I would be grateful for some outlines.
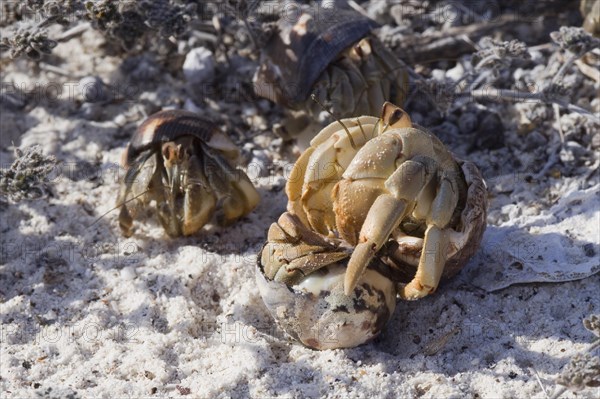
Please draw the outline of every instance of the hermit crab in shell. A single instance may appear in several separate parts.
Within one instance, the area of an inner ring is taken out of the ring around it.
[[[456,159],[435,136],[412,124],[407,114],[395,105],[385,103],[381,118],[367,116],[343,119],[324,128],[311,142],[311,146],[300,157],[293,167],[286,188],[288,211],[303,228],[296,228],[297,234],[292,233],[280,223],[269,231],[268,242],[261,254],[258,280],[262,278],[275,288],[285,283],[296,294],[310,277],[313,296],[295,294],[288,305],[291,310],[301,301],[311,301],[317,309],[339,309],[340,298],[357,300],[363,289],[373,293],[372,278],[380,288],[384,279],[394,288],[380,289],[379,303],[394,311],[388,300],[389,294],[410,300],[421,298],[435,291],[442,277],[450,277],[458,272],[479,246],[486,224],[486,186],[477,167],[472,163]],[[274,316],[284,328],[294,323],[284,319],[291,313],[280,306],[275,308]],[[327,320],[328,325],[348,326],[346,316],[337,312]],[[372,331],[366,335],[364,327],[352,329],[356,335],[354,343],[361,343],[373,337]],[[325,276],[333,273],[336,277],[335,289],[325,288]],[[376,317],[383,313],[373,311],[366,325],[373,326],[386,317]],[[329,246],[314,243],[314,236],[321,237]],[[307,326],[300,320],[292,332]],[[308,345],[316,348],[322,343],[317,340]],[[265,298],[266,303],[273,302],[273,298]]]
[[[377,26],[375,22],[352,10],[333,8],[317,8],[303,9],[297,4],[294,12],[285,13],[279,21],[277,30],[261,53],[261,64],[254,77],[255,93],[287,108],[290,112],[279,134],[292,138],[307,129],[314,129],[313,121],[322,122],[329,117],[318,104],[330,104],[332,113],[340,117],[377,114],[386,100],[402,105],[406,92],[407,74],[399,60],[371,33]],[[311,101],[310,94],[314,94],[318,101]]]
[[[133,221],[140,209],[148,206],[154,200],[158,218],[168,235],[174,237],[193,234],[206,224],[219,206],[218,222],[226,225],[247,214],[255,208],[261,198],[244,172],[233,167],[232,162],[238,157],[238,148],[214,123],[193,113],[181,110],[168,110],[154,114],[144,121],[135,132],[123,155],[122,162],[126,172],[117,201],[120,208],[119,222],[123,236],[132,236]]]
[[[283,330],[306,346],[316,349],[327,349],[355,347],[377,336],[392,316],[396,304],[397,288],[389,273],[389,268],[376,257],[363,275],[350,296],[344,294],[344,278],[346,267],[352,248],[340,240],[323,236],[308,229],[296,216],[286,212],[269,229],[267,242],[259,254],[256,275],[257,285],[265,304]]]

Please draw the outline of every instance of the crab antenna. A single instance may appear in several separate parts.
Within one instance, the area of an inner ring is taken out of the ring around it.
[[[373,138],[375,131],[378,127],[380,123],[381,119],[382,118],[378,118],[376,123],[373,125],[373,129],[371,134]]]
[[[125,204],[134,200],[149,192],[151,190],[147,190],[143,192],[127,200],[126,200],[112,208],[100,216],[91,223],[87,228],[91,227],[111,212],[119,208]]]
[[[364,139],[365,139],[366,142],[368,140],[362,125],[359,118],[356,119],[356,120],[358,124]]]
[[[327,108],[317,99],[315,93],[311,94],[311,99],[315,102],[325,111],[341,125],[344,129],[349,139],[351,145],[354,150],[357,148],[353,139],[348,129],[339,118],[335,117],[335,116],[332,112],[332,111]]]

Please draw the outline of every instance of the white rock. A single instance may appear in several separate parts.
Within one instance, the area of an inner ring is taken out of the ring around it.
[[[125,267],[120,271],[120,275],[123,280],[132,280],[136,277],[136,273],[133,267],[127,266],[129,267]]]
[[[457,81],[461,78],[462,78],[465,72],[463,66],[459,63],[457,63],[455,67],[446,71],[446,77],[456,82]]]
[[[183,72],[187,81],[192,84],[199,84],[209,82],[214,79],[215,71],[215,63],[213,53],[205,47],[199,47],[191,50],[187,55],[183,65]]]

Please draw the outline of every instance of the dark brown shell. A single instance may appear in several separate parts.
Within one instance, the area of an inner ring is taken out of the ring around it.
[[[162,143],[172,141],[179,137],[189,135],[194,136],[203,141],[209,141],[213,134],[218,131],[217,126],[211,121],[191,112],[182,110],[167,110],[155,113],[149,117],[137,128],[132,137],[124,155],[124,162],[125,166],[131,165],[135,160],[139,154],[154,147],[159,148]]]
[[[287,13],[279,22],[279,32],[272,37],[263,52],[263,61],[255,77],[255,90],[258,95],[269,99],[279,104],[291,107],[307,99],[311,89],[321,74],[327,67],[344,50],[368,35],[377,26],[375,22],[352,10],[330,9],[316,8],[291,16]]]

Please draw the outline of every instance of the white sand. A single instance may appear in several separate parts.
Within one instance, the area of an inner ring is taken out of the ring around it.
[[[600,310],[598,263],[599,231],[598,183],[551,179],[535,188],[519,178],[507,192],[502,186],[501,177],[490,179],[490,227],[479,255],[462,273],[432,296],[414,303],[400,303],[384,333],[371,344],[348,350],[313,351],[285,339],[263,304],[254,283],[254,264],[268,227],[285,210],[284,179],[281,166],[254,180],[263,198],[257,210],[230,228],[209,226],[194,238],[168,239],[154,219],[137,224],[136,234],[129,240],[119,235],[116,211],[90,226],[96,217],[114,206],[118,185],[113,166],[118,162],[127,137],[111,122],[90,122],[77,115],[72,98],[55,107],[38,106],[27,114],[35,121],[22,121],[18,113],[4,117],[2,165],[12,162],[5,132],[22,127],[22,136],[11,136],[17,145],[42,144],[44,151],[63,160],[63,169],[53,184],[55,197],[12,205],[1,213],[2,255],[0,270],[0,380],[2,397],[102,398],[131,397],[305,397],[544,398],[556,388],[554,379],[571,356],[587,347],[593,337],[581,324],[583,318]],[[56,54],[77,53],[76,62],[64,65],[109,77],[117,61],[108,58],[94,68],[90,51],[60,44]],[[45,74],[28,78],[22,62],[8,72],[5,80],[30,82],[62,79]],[[567,392],[564,397],[599,398],[600,390],[591,388],[577,393]],[[262,151],[268,162],[284,162],[272,151]],[[532,283],[500,289],[519,282],[573,280],[561,283]],[[84,161],[103,172],[85,174]],[[583,246],[590,243],[595,254],[586,257]],[[81,43],[92,43],[96,36],[85,34]]]

